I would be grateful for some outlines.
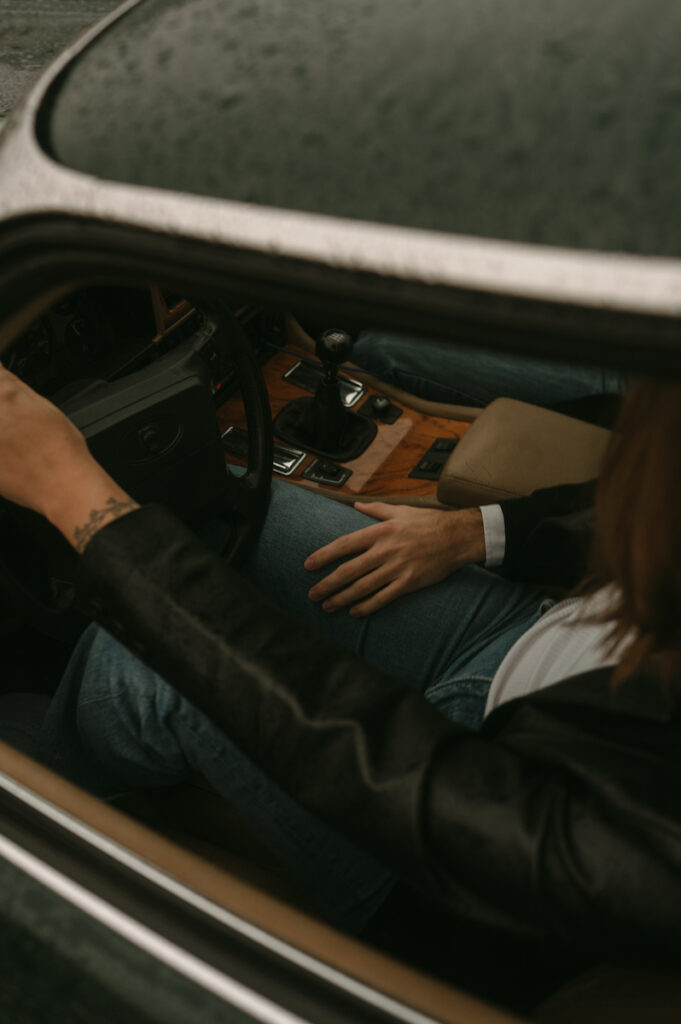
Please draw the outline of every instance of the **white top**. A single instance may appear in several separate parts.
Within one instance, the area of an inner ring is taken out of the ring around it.
[[[608,641],[611,622],[593,622],[594,617],[606,610],[613,600],[615,592],[613,586],[607,586],[586,597],[573,597],[562,601],[552,607],[515,643],[502,661],[493,678],[485,709],[485,716],[504,702],[530,694],[573,675],[616,664],[631,638],[621,640],[613,651]]]

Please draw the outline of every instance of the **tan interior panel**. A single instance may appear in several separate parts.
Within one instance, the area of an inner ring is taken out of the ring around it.
[[[493,502],[507,498],[527,495],[536,489],[564,483],[582,482],[597,477],[611,431],[556,412],[508,398],[499,398],[492,402],[470,426],[450,456],[440,478],[437,493],[438,499],[445,504],[463,506]]]

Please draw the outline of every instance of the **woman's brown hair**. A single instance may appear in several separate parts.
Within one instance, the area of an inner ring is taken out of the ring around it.
[[[681,669],[681,384],[646,380],[634,384],[625,399],[602,469],[596,496],[596,529],[594,557],[597,581],[616,583],[618,597],[609,619],[613,624],[611,638],[614,646],[628,636],[633,637],[613,677],[615,685],[625,679],[650,655],[657,654],[666,678]]]

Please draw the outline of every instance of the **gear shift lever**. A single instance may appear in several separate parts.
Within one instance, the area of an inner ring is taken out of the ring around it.
[[[377,428],[374,422],[346,409],[343,404],[338,376],[338,368],[350,355],[354,342],[352,336],[342,329],[332,328],[323,332],[316,344],[316,353],[322,364],[323,376],[313,398],[299,398],[288,404],[274,420],[274,431],[282,439],[328,458],[344,461],[357,457],[375,437]]]
[[[324,375],[313,400],[309,405],[307,421],[310,437],[317,448],[328,452],[342,448],[348,412],[343,405],[338,377],[338,366],[346,360],[352,351],[353,339],[348,333],[339,329],[332,328],[323,332],[316,344],[316,353],[322,364]]]

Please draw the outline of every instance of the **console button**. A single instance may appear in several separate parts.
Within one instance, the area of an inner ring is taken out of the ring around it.
[[[374,413],[379,416],[386,412],[390,407],[391,404],[389,399],[383,395],[376,394],[371,397],[371,406]]]
[[[338,464],[322,458],[317,458],[302,472],[302,476],[305,478],[325,486],[342,487],[352,474],[350,470]]]
[[[335,480],[339,478],[343,471],[341,467],[333,462],[325,461],[318,461],[316,468],[317,472],[328,479]]]
[[[439,452],[452,452],[458,441],[458,439],[452,438],[438,438],[433,444],[430,451]]]

